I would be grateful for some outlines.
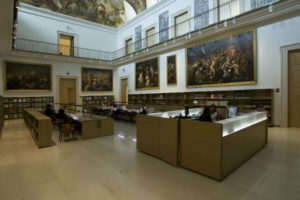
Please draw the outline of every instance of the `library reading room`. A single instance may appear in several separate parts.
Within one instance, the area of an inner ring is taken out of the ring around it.
[[[1,0],[0,7],[0,200],[300,200],[300,0],[68,0]]]

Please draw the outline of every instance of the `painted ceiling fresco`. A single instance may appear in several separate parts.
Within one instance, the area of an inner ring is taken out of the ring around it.
[[[134,9],[136,12],[138,14],[147,9],[146,2],[146,0],[126,0]]]
[[[112,27],[118,27],[126,22],[126,18],[123,0],[20,0],[21,2],[37,7],[46,9],[63,14],[71,16],[98,23]],[[137,5],[141,5],[135,2],[143,1],[145,0],[130,0]],[[137,6],[137,9],[140,9],[140,6]]]

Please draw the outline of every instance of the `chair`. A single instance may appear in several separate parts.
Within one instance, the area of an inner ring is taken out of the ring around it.
[[[59,137],[59,141],[62,142],[63,139],[66,138],[70,138],[71,135],[73,139],[74,138],[74,134],[73,130],[74,130],[72,126],[70,125],[72,124],[63,124],[60,131]]]

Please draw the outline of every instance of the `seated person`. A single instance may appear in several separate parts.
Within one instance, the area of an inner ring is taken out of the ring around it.
[[[202,114],[199,118],[198,120],[201,121],[208,122],[212,122],[211,114],[210,109],[210,108],[206,106],[204,109],[203,113]]]
[[[58,114],[55,116],[59,119],[64,120],[66,117],[64,109],[59,109]]]
[[[142,114],[146,115],[147,113],[147,109],[145,105],[143,104],[140,110],[141,110],[141,114]]]
[[[213,103],[211,106],[210,104],[210,110],[212,122],[214,122],[218,120],[218,113],[216,109],[216,107]]]
[[[52,118],[54,113],[53,109],[52,109],[50,104],[48,104],[46,108],[44,114],[45,112],[45,115],[51,118]]]

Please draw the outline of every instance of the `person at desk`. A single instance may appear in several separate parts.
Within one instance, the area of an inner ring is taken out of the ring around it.
[[[213,103],[211,106],[210,104],[210,110],[212,122],[216,122],[218,119],[218,113],[216,109],[216,107]]]
[[[44,112],[46,116],[51,117],[49,118],[53,118],[53,116],[54,112],[50,104],[49,103],[46,107],[45,112]]]
[[[61,120],[65,120],[67,116],[66,115],[64,109],[59,109],[58,114],[57,113],[56,118]]]
[[[206,106],[204,109],[203,113],[202,114],[199,118],[198,120],[201,121],[208,122],[212,122],[211,114],[210,109],[210,108]]]
[[[145,114],[147,114],[147,110],[145,105],[143,104],[140,110],[141,110],[141,114],[147,115]]]

